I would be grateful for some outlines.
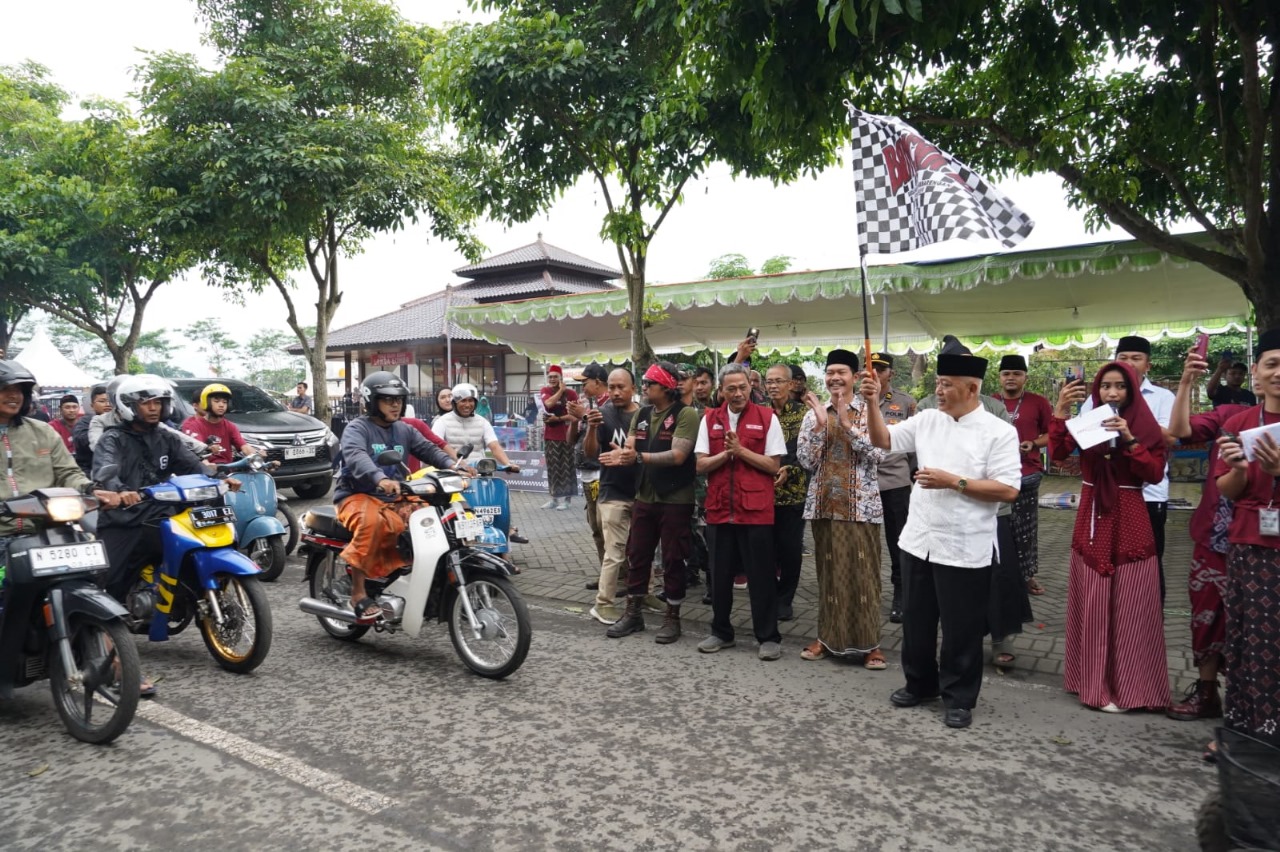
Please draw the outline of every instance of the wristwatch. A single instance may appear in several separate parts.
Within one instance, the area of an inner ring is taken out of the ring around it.
[[[957,482],[955,487],[958,492],[963,493],[966,488],[968,483],[966,478],[959,478]]]

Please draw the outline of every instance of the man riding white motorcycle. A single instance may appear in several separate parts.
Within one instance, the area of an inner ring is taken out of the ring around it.
[[[342,464],[334,496],[338,520],[351,534],[351,540],[341,554],[351,571],[351,603],[359,624],[375,623],[382,613],[379,603],[367,594],[366,577],[382,578],[407,565],[408,561],[396,546],[410,516],[421,504],[417,498],[402,495],[400,484],[406,477],[403,466],[380,467],[375,460],[385,450],[396,450],[403,457],[409,453],[437,468],[471,472],[460,460],[456,466],[451,458],[401,419],[409,388],[391,372],[381,371],[369,375],[361,384],[361,395],[365,414],[347,425],[341,440]]]

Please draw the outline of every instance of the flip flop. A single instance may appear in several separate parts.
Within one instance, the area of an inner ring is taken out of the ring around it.
[[[155,697],[157,693],[157,689],[154,683],[144,680],[140,685],[140,697],[146,699],[150,699]]]
[[[382,616],[382,609],[380,604],[374,599],[370,597],[364,597],[353,606],[356,619],[356,623],[362,625],[375,624]]]
[[[1027,585],[1028,593],[1032,595],[1039,596],[1045,594],[1045,590],[1034,578],[1027,580]]]

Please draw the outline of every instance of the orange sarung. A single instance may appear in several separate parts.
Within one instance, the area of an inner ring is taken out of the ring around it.
[[[351,541],[340,553],[349,565],[362,571],[367,577],[380,578],[408,565],[408,561],[397,549],[398,536],[406,530],[409,516],[423,504],[419,499],[402,497],[391,503],[370,494],[356,493],[343,500],[337,507],[337,519],[352,535]]]

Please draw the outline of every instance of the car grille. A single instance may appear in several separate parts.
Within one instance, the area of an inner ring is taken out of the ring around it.
[[[271,434],[251,433],[245,436],[247,440],[266,449],[266,458],[271,461],[280,461],[285,466],[297,464],[309,464],[315,461],[326,461],[330,459],[329,449],[325,439],[325,430],[315,430],[306,432],[296,433],[300,443],[296,443],[294,434],[284,433]],[[314,457],[296,458],[286,458],[286,449],[298,446],[314,446],[316,450]]]

